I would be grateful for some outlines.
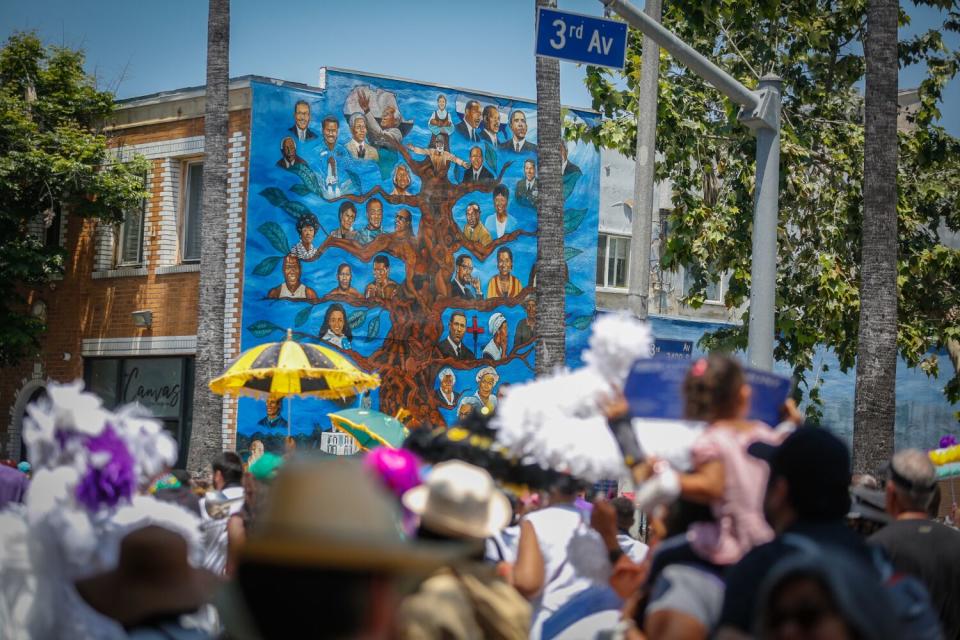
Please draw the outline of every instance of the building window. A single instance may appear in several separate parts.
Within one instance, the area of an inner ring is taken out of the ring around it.
[[[628,282],[628,275],[630,238],[626,236],[618,236],[600,233],[598,239],[596,282],[598,287],[626,289]]]
[[[135,358],[85,358],[84,377],[87,389],[101,398],[106,408],[110,409],[133,402],[138,402],[150,411],[178,443],[179,453],[177,466],[182,467],[185,463],[189,445],[192,404],[193,370],[193,357],[139,357]]]
[[[712,270],[707,273],[707,282],[704,295],[704,302],[709,303],[722,304],[725,296],[725,282],[726,278],[721,274],[716,282],[712,280],[717,274]],[[684,296],[688,296],[694,282],[694,277],[693,270],[688,267],[684,269],[683,290]]]
[[[145,226],[146,208],[146,198],[138,205],[125,213],[123,222],[119,225],[116,237],[116,258],[115,262],[117,266],[140,266],[143,262],[143,239]]]
[[[181,262],[194,262],[200,260],[201,235],[202,227],[202,204],[203,164],[199,162],[191,162],[184,165],[183,178],[183,189],[181,225]]]

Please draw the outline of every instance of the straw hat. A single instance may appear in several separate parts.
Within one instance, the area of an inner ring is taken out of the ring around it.
[[[242,551],[243,560],[296,566],[404,574],[428,574],[466,552],[460,546],[413,544],[403,539],[398,505],[358,460],[339,459],[335,460],[294,460],[285,464],[273,484],[267,509],[256,525]]]
[[[439,533],[451,534],[457,537],[476,540],[488,538],[508,525],[513,514],[509,499],[495,487],[493,479],[486,470],[457,460],[435,464],[425,485],[413,488],[404,494],[402,502],[410,511],[419,515],[424,526]]]
[[[102,614],[115,620],[124,626],[132,626],[145,620],[164,615],[191,613],[210,601],[221,581],[212,572],[190,566],[187,560],[187,542],[179,533],[160,526],[151,525],[136,530],[125,536],[121,543],[118,565],[116,569],[76,582],[76,589],[89,605]]]

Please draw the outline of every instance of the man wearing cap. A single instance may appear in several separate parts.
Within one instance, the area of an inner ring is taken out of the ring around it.
[[[436,391],[437,396],[442,408],[448,409],[452,409],[456,406],[460,399],[461,394],[454,390],[456,379],[454,372],[450,367],[445,367],[438,373],[438,381],[439,385]]]
[[[888,479],[885,490],[886,512],[895,520],[869,538],[870,543],[882,547],[888,554],[897,571],[916,576],[925,584],[930,594],[933,606],[940,619],[945,638],[960,638],[960,609],[957,598],[960,593],[960,532],[930,519],[928,508],[937,486],[935,469],[926,453],[915,449],[907,449],[894,455],[888,467]]]
[[[501,313],[497,312],[490,316],[488,323],[489,332],[492,337],[482,351],[482,358],[497,361],[502,359],[507,352],[508,342],[508,328],[505,316]]]
[[[454,460],[435,465],[426,483],[407,491],[401,499],[405,507],[421,519],[416,538],[423,542],[467,547],[470,561],[439,569],[421,584],[417,592],[404,599],[399,608],[398,619],[399,636],[405,638],[449,638],[453,640],[491,637],[510,638],[526,637],[530,624],[531,606],[517,591],[497,576],[494,566],[484,563],[484,540],[496,534],[509,524],[513,512],[508,498],[497,489],[490,474],[482,468]]]
[[[778,561],[803,549],[802,541],[808,546],[819,546],[845,555],[879,581],[880,577],[874,566],[871,551],[862,538],[845,525],[844,520],[849,511],[850,458],[846,445],[823,428],[801,426],[778,447],[757,443],[750,446],[750,453],[769,462],[770,472],[764,503],[764,515],[778,536],[772,541],[754,548],[727,571],[725,595],[717,637],[723,639],[749,637],[753,630],[755,608],[761,585],[768,574]]]

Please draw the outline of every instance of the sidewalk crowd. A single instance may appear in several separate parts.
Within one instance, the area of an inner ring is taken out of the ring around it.
[[[791,402],[785,408],[786,422],[776,427],[745,419],[752,391],[734,357],[713,355],[692,363],[682,388],[686,418],[707,425],[689,450],[689,464],[681,467],[625,449],[622,491],[604,491],[564,472],[524,487],[457,458],[426,465],[412,450],[377,448],[360,458],[332,459],[300,451],[280,455],[259,451],[249,461],[230,451],[218,455],[203,479],[172,469],[176,448],[155,422],[125,409],[110,412],[77,385],[52,386],[49,395],[30,408],[25,434],[31,466],[0,465],[0,638],[258,639],[292,638],[509,639],[625,638],[630,639],[782,638],[841,639],[960,638],[960,530],[936,518],[940,498],[935,469],[925,451],[898,450],[880,478],[852,476],[849,448],[822,427],[806,426]],[[631,419],[622,395],[600,401],[610,429]]]

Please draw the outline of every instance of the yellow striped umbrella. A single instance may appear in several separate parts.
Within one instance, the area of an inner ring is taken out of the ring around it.
[[[347,358],[333,349],[317,345],[298,342],[292,339],[292,332],[288,330],[287,339],[281,342],[267,343],[251,348],[236,358],[223,374],[209,383],[210,390],[220,395],[229,394],[261,397],[311,396],[326,399],[342,399],[380,386],[379,376],[362,371]]]

